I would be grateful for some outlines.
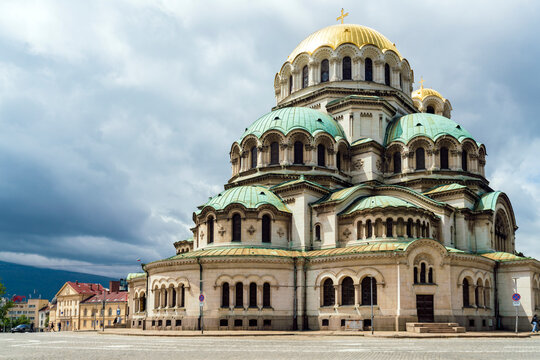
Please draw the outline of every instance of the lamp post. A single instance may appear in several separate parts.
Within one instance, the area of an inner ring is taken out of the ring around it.
[[[515,327],[515,333],[518,334],[518,316],[519,306],[514,306],[516,310]],[[514,285],[514,293],[518,293],[517,280],[520,278],[518,277],[513,277]]]
[[[370,294],[371,312],[371,333],[373,336],[374,332],[374,318],[373,299],[373,276],[370,276]]]

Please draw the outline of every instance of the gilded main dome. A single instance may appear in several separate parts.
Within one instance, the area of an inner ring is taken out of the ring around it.
[[[420,99],[421,101],[427,97],[430,96],[434,96],[440,98],[443,102],[446,100],[438,91],[428,88],[421,88],[414,91],[411,96],[413,99],[416,98]]]
[[[319,30],[310,35],[299,44],[288,57],[287,61],[291,62],[300,54],[305,52],[311,55],[317,49],[324,46],[328,46],[335,50],[340,45],[348,43],[356,45],[360,48],[366,44],[374,45],[382,51],[391,50],[397,54],[401,59],[401,56],[394,44],[383,35],[372,29],[364,26],[353,24],[337,24]]]

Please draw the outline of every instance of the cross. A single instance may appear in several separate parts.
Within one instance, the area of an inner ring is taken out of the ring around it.
[[[350,14],[348,12],[344,14],[344,10],[342,7],[341,12],[341,16],[337,17],[336,20],[337,21],[341,20],[341,24],[345,23],[344,22],[344,18]]]
[[[423,86],[423,84],[425,81],[421,76],[421,80],[419,81],[421,85],[421,89],[425,88]]]

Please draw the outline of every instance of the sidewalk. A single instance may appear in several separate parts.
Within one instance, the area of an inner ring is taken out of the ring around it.
[[[537,337],[540,333],[534,334],[527,332],[517,333],[504,331],[482,332],[454,333],[436,333],[432,334],[426,333],[416,333],[401,331],[400,332],[386,331],[375,332],[373,336],[369,331],[244,331],[240,330],[236,331],[204,331],[204,335],[199,331],[150,330],[130,329],[107,329],[103,332],[99,331],[98,334],[107,335],[146,336],[185,337],[198,337],[202,336],[219,337],[247,337],[270,336],[301,336],[306,337],[329,336],[357,336],[381,338],[527,338],[532,336]]]

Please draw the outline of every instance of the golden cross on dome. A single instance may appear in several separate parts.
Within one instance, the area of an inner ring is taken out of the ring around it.
[[[424,87],[423,84],[425,81],[421,76],[421,80],[419,81],[421,85],[421,89],[422,91]]]
[[[344,22],[344,18],[350,14],[348,12],[344,14],[344,10],[342,7],[341,12],[341,16],[337,17],[336,20],[337,21],[341,20],[341,24],[345,23]]]

